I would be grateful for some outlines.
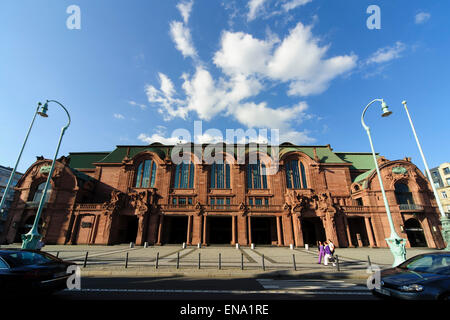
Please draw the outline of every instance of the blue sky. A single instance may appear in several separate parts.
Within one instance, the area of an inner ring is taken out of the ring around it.
[[[60,153],[113,150],[116,145],[143,145],[154,142],[172,143],[180,139],[171,135],[177,129],[194,130],[194,121],[202,120],[203,135],[195,138],[197,142],[217,141],[219,132],[225,137],[225,129],[280,129],[280,140],[307,145],[331,145],[335,151],[370,152],[368,138],[360,123],[362,109],[374,98],[384,98],[394,113],[390,118],[379,118],[379,104],[372,105],[365,118],[372,131],[376,151],[390,159],[400,159],[408,155],[423,170],[423,165],[401,102],[406,99],[430,168],[450,160],[448,120],[450,94],[448,57],[450,47],[448,14],[450,5],[447,1],[277,0],[109,1],[1,1],[0,6],[0,104],[0,164],[13,167],[37,103],[49,99],[58,100],[69,109],[73,121],[64,137]],[[66,123],[66,114],[55,104],[50,104],[49,119],[37,118],[19,167],[24,172],[40,154],[52,159],[61,127]],[[378,5],[381,13],[381,29],[368,29],[366,22],[370,15],[366,11],[370,5]],[[81,13],[81,29],[68,29],[66,23],[71,14],[65,11],[71,5],[78,5]]]

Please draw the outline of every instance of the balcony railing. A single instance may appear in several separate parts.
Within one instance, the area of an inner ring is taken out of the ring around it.
[[[96,203],[85,203],[81,204],[77,204],[75,208],[75,210],[83,210],[81,211],[88,210],[102,210],[102,204]]]
[[[342,206],[342,207],[345,212],[352,213],[369,213],[370,211],[370,207],[362,206]]]
[[[413,204],[400,204],[399,207],[400,210],[407,211],[423,211],[424,209],[425,208],[421,205]]]

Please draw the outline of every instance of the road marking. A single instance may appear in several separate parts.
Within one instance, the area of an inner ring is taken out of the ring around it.
[[[347,283],[341,280],[287,280],[265,279],[257,279],[258,283],[265,289],[273,289],[294,290],[298,290],[302,291],[309,290],[329,290],[352,291],[367,291],[368,289],[364,286],[352,283]]]

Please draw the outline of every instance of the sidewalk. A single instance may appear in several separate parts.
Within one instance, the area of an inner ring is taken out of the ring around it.
[[[192,246],[183,249],[180,245],[153,246],[146,248],[138,246],[131,249],[129,245],[99,246],[77,245],[48,245],[42,249],[63,259],[76,262],[81,268],[81,274],[85,277],[123,276],[130,277],[167,277],[238,278],[247,277],[268,278],[278,278],[285,277],[311,279],[315,278],[330,279],[367,279],[368,256],[372,265],[377,264],[381,269],[390,267],[393,261],[392,254],[388,248],[337,248],[335,253],[339,258],[339,272],[331,263],[327,266],[318,264],[317,249],[313,248],[306,250],[302,248],[292,249],[285,247],[257,246],[254,250],[247,247],[236,248],[229,246],[211,246],[199,248]],[[422,248],[409,248],[407,252],[407,258],[423,253],[437,251],[436,249]],[[20,244],[0,246],[2,248],[20,248]],[[84,267],[86,252],[87,256],[86,267]]]

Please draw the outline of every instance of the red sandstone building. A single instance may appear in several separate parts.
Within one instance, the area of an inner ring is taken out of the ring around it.
[[[258,160],[255,164],[239,163],[235,155],[223,150],[223,163],[208,163],[185,151],[183,155],[190,161],[176,165],[171,159],[172,146],[155,143],[148,146],[117,146],[113,152],[72,153],[57,160],[40,226],[46,244],[113,244],[134,242],[138,245],[160,245],[174,243],[191,245],[230,244],[248,245],[252,243],[281,246],[315,244],[319,240],[331,239],[338,247],[368,246],[373,247],[388,247],[385,240],[391,233],[371,153],[334,152],[330,146],[295,146],[287,142],[279,146],[279,170],[274,175],[265,175],[271,158],[259,150],[249,150],[249,145],[243,146],[246,160],[253,152]],[[397,233],[408,240],[407,246],[444,247],[440,229],[439,213],[429,185],[423,174],[408,158],[393,161],[377,157]],[[15,199],[6,223],[6,232],[0,235],[0,243],[20,242],[20,235],[26,233],[32,225],[51,161],[39,157],[17,184]],[[200,146],[201,153],[206,149]]]

